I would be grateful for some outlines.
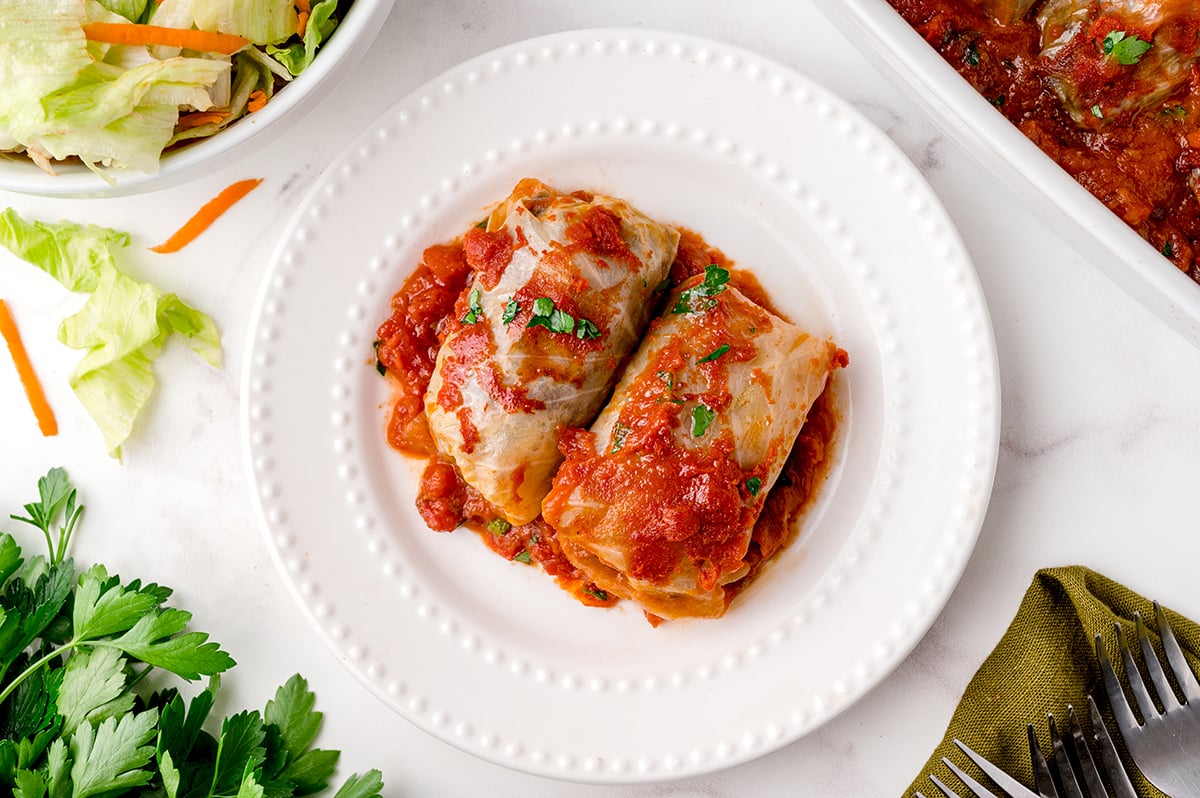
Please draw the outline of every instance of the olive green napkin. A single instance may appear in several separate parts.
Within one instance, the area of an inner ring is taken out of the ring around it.
[[[1133,633],[1133,614],[1139,612],[1161,657],[1161,647],[1156,633],[1152,601],[1083,566],[1043,569],[1037,573],[1007,631],[969,683],[939,746],[904,795],[909,798],[918,789],[926,796],[941,795],[928,778],[932,773],[965,795],[971,794],[940,760],[944,755],[985,784],[990,783],[952,743],[956,737],[1030,787],[1034,784],[1025,727],[1033,722],[1043,754],[1051,750],[1046,715],[1052,712],[1064,730],[1068,705],[1073,705],[1085,734],[1091,727],[1085,696],[1095,695],[1139,795],[1159,798],[1162,794],[1147,783],[1130,763],[1110,714],[1094,649],[1094,635],[1100,634],[1123,682],[1114,622],[1121,621],[1127,633]],[[1200,661],[1200,625],[1164,608],[1170,624],[1194,671]],[[1137,652],[1136,636],[1126,637]]]

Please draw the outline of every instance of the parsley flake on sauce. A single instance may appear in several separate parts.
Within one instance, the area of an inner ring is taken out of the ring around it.
[[[1099,104],[1094,104],[1091,108],[1091,113],[1097,118],[1102,119],[1104,118],[1102,110]]]
[[[502,536],[506,534],[510,531],[512,524],[502,517],[497,517],[488,523],[488,529],[494,536]]]
[[[1105,54],[1114,56],[1121,65],[1133,65],[1138,63],[1142,57],[1152,46],[1150,42],[1142,40],[1136,35],[1129,36],[1125,31],[1111,31],[1103,41],[1103,50]]]
[[[524,550],[515,555],[513,559],[520,562],[527,564],[531,564],[531,557],[528,551]]]
[[[691,430],[693,437],[700,437],[704,435],[716,415],[714,411],[703,403],[699,403],[693,408],[692,415],[692,428]]]
[[[472,289],[469,295],[469,309],[462,319],[462,324],[474,324],[478,322],[483,313],[480,303],[481,293],[479,289]]]
[[[971,41],[967,46],[966,55],[966,62],[973,67],[977,67],[980,62],[980,54],[975,42]]]
[[[1166,241],[1161,251],[1164,256],[1168,258],[1174,258],[1174,252],[1172,242]]]
[[[381,340],[375,340],[373,343],[373,350],[375,354],[375,368],[379,375],[386,376],[387,370],[379,357],[379,348],[382,342]]]
[[[757,496],[761,488],[762,482],[761,478],[757,477],[751,477],[746,482],[746,487],[752,496]]]
[[[711,298],[725,291],[730,278],[729,272],[714,263],[705,267],[705,276],[703,282],[681,293],[673,309],[673,313],[688,313],[704,311],[716,306],[717,302]]]
[[[698,360],[697,363],[702,363],[715,361],[725,354],[730,351],[730,345],[726,343],[723,343],[706,356]]]
[[[511,323],[520,311],[520,306],[515,297],[509,299],[506,304],[502,316],[502,323],[507,324]]]
[[[609,595],[603,590],[589,586],[583,588],[583,592],[599,601],[605,602],[609,600]]]
[[[618,421],[613,428],[612,441],[610,448],[610,454],[614,454],[620,450],[626,437],[630,431],[630,427]]]

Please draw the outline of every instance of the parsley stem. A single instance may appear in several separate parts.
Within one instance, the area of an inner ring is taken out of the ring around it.
[[[0,706],[15,689],[26,679],[50,661],[72,649],[76,648],[80,641],[74,639],[58,648],[52,650],[31,664],[0,692]],[[0,673],[0,679],[4,675]]]

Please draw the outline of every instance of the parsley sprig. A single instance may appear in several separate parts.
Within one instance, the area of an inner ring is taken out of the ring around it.
[[[83,510],[64,470],[56,467],[38,481],[39,501],[24,506],[26,516],[11,516],[42,531],[49,554],[26,557],[11,533],[0,533],[0,767],[0,783],[23,798],[85,798],[122,795],[170,798],[255,798],[309,795],[326,789],[340,753],[312,748],[323,714],[313,711],[315,697],[299,674],[286,681],[263,711],[243,711],[224,719],[215,733],[204,730],[224,673],[234,666],[234,660],[204,633],[187,630],[191,614],[166,605],[171,588],[135,580],[126,583],[99,564],[79,574],[66,552]],[[207,687],[186,703],[174,687],[154,692],[137,689],[146,675],[157,668],[187,680],[207,678]],[[348,779],[334,798],[377,798],[383,786],[378,770]]]
[[[705,276],[702,282],[682,292],[678,298],[672,312],[677,314],[700,312],[716,306],[717,302],[713,297],[725,291],[730,278],[729,271],[714,264],[705,267]]]
[[[1136,65],[1145,54],[1152,46],[1150,42],[1140,39],[1136,34],[1131,36],[1124,31],[1112,31],[1104,38],[1102,46],[1105,54],[1113,56],[1121,65]]]
[[[540,297],[533,301],[533,314],[525,327],[530,328],[539,326],[544,327],[555,333],[572,334],[580,340],[600,338],[601,332],[593,322],[581,317],[576,317],[557,308],[553,300],[548,297]]]

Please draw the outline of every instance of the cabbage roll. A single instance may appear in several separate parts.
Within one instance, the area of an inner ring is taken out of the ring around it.
[[[1048,0],[1038,11],[1037,19],[1042,36],[1040,57],[1044,60],[1048,82],[1074,120],[1092,128],[1110,123],[1115,118],[1158,105],[1187,82],[1192,66],[1200,55],[1200,41],[1195,34],[1200,23],[1200,10],[1193,0]]]
[[[726,588],[746,576],[750,568],[746,560],[754,525],[813,404],[825,388],[829,374],[847,362],[846,354],[830,340],[817,338],[776,316],[728,285],[729,272],[712,265],[683,283],[668,301],[668,312],[656,320],[591,430],[575,430],[561,436],[565,457],[543,506],[544,519],[553,527],[565,556],[605,591],[639,603],[658,618],[719,617],[726,609]]]
[[[514,526],[535,519],[561,457],[557,445],[558,429],[589,424],[596,417],[615,381],[617,370],[636,346],[654,313],[678,245],[678,232],[647,217],[619,198],[581,193],[565,195],[535,180],[526,180],[477,227],[464,235],[463,248],[474,275],[468,291],[459,298],[450,330],[440,346],[425,399],[427,422],[439,452],[453,461],[464,480]]]

